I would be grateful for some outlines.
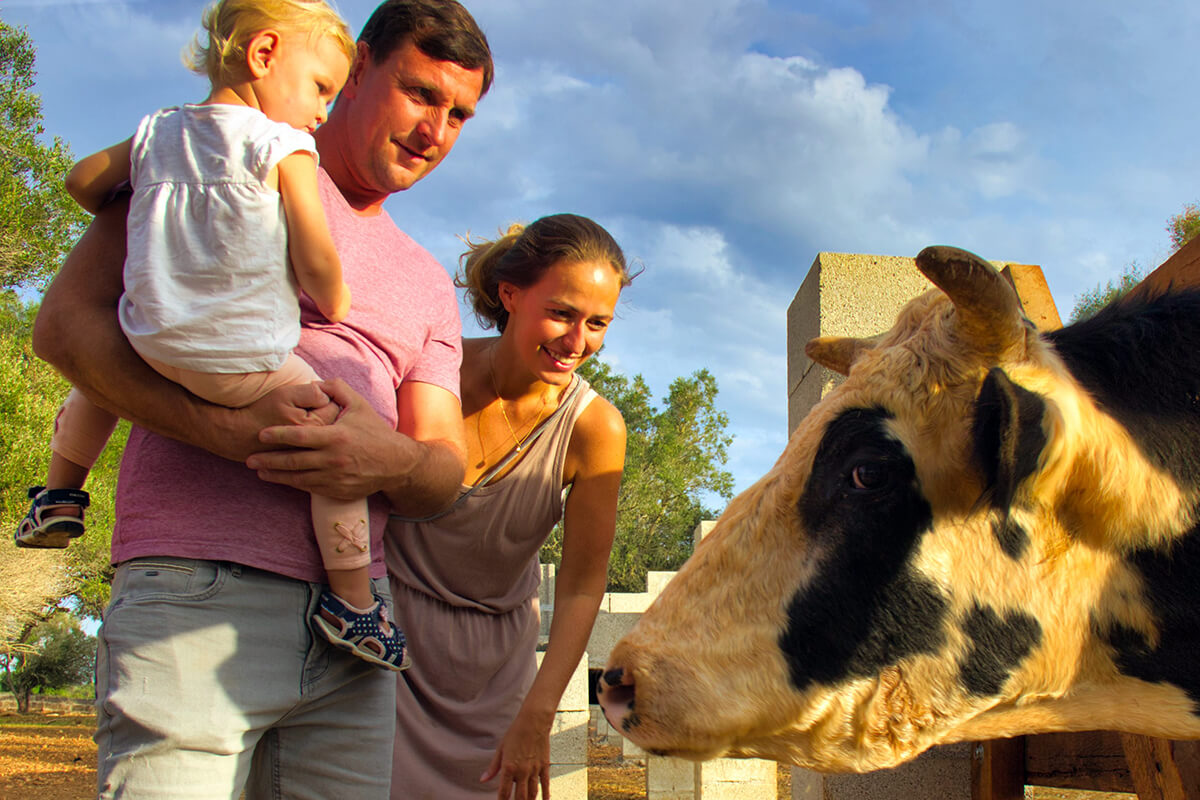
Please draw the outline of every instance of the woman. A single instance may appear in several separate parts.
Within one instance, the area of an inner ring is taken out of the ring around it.
[[[541,218],[526,228],[516,225],[495,242],[468,243],[460,281],[482,325],[498,329],[500,336],[464,341],[461,390],[468,455],[463,493],[447,512],[421,521],[393,517],[386,539],[386,553],[399,624],[408,636],[414,666],[400,677],[392,793],[394,800],[512,797],[527,800],[548,792],[549,738],[557,704],[585,648],[605,586],[625,447],[625,427],[619,412],[574,373],[601,346],[622,288],[631,280],[620,248],[604,229],[585,217],[562,214]],[[560,517],[565,527],[549,645],[541,669],[536,669],[538,550]]]

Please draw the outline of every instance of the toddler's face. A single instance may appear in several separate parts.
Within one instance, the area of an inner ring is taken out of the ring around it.
[[[327,107],[336,97],[346,80],[349,72],[350,60],[334,39],[328,36],[317,38],[301,33],[285,33],[280,40],[276,53],[265,74],[258,80],[255,90],[261,109],[269,118],[311,133],[327,119]]]

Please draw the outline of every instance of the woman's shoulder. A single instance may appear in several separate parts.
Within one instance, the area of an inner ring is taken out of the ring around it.
[[[574,425],[572,440],[578,438],[583,445],[592,442],[608,442],[618,438],[623,443],[626,433],[625,424],[621,412],[608,400],[591,390],[590,386],[584,385],[581,389],[585,397],[590,391],[591,397],[579,415]]]

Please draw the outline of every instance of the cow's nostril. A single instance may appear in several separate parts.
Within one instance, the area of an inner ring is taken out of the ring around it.
[[[606,710],[609,708],[617,709],[623,707],[630,711],[634,710],[635,694],[635,689],[633,685],[618,685],[616,686],[610,686],[604,693],[604,706]]]

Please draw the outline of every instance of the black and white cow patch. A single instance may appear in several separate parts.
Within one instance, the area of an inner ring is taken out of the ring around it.
[[[1014,669],[1019,666],[1041,640],[1041,626],[1032,616],[1018,611],[1006,611],[1002,616],[992,608],[976,604],[965,616],[962,622],[962,629],[968,641],[968,649],[959,669],[960,681],[970,694],[981,696],[998,695]]]
[[[831,685],[845,678],[874,675],[882,668],[914,654],[936,652],[944,645],[948,602],[939,589],[912,569],[911,561],[921,537],[932,525],[932,511],[917,482],[914,464],[905,447],[887,431],[888,412],[881,408],[844,410],[826,429],[815,458],[812,471],[799,504],[800,527],[811,540],[811,551],[820,562],[815,575],[790,601],[787,628],[778,640],[789,665],[792,684],[800,690],[814,683]]]

